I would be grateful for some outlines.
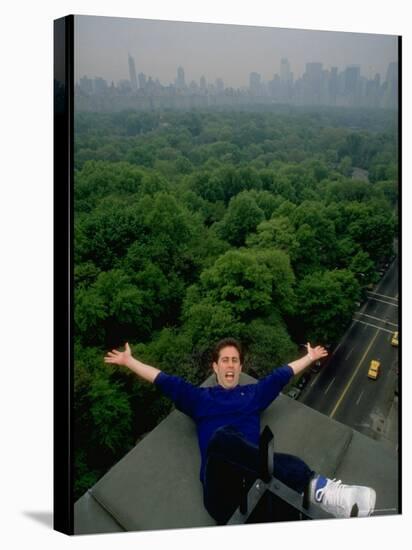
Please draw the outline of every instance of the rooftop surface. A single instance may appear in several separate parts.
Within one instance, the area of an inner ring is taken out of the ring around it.
[[[75,534],[83,534],[213,526],[215,522],[203,507],[202,488],[199,478],[200,460],[195,426],[192,420],[179,411],[175,410],[116,464],[86,493],[75,503],[74,512]],[[369,485],[377,491],[376,515],[398,514],[398,457],[394,449],[359,433],[348,427],[282,394],[262,413],[261,427],[268,425],[274,433],[276,451],[294,454],[302,458],[312,469],[329,477],[341,479],[343,483]],[[240,384],[255,383],[254,379],[242,372]],[[203,385],[207,386],[215,384],[213,375]]]

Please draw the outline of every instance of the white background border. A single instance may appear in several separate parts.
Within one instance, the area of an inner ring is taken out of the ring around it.
[[[386,548],[400,544],[411,518],[410,507],[410,438],[405,437],[411,408],[405,402],[403,414],[403,463],[404,517],[372,518],[368,520],[338,520],[244,527],[217,528],[90,536],[70,538],[51,530],[52,517],[53,339],[52,263],[53,229],[52,111],[53,105],[53,19],[69,14],[82,14],[240,24],[292,28],[362,32],[403,35],[403,114],[404,134],[403,211],[409,202],[407,153],[409,141],[410,51],[411,33],[406,2],[399,0],[382,3],[370,0],[348,0],[340,3],[322,0],[277,2],[258,0],[242,5],[240,1],[208,0],[201,2],[182,0],[139,2],[129,0],[93,1],[25,2],[17,0],[1,11],[1,126],[2,142],[0,217],[1,267],[0,299],[1,309],[1,344],[0,413],[1,423],[0,544],[6,549],[36,546],[44,549],[73,547],[80,548],[159,548],[199,549],[228,544],[250,549],[261,543],[270,547],[318,549],[332,546],[334,550],[364,544],[373,549]],[[407,402],[410,377],[404,360],[403,396]],[[409,303],[408,281],[404,273],[403,294],[405,311]],[[409,340],[409,327],[403,323],[404,351]],[[403,238],[407,243],[409,224],[404,219]],[[406,271],[410,255],[405,252],[402,265]]]

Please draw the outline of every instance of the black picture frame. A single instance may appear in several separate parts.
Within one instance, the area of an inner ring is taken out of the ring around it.
[[[54,393],[54,529],[69,535],[74,534],[73,517],[73,449],[72,426],[73,351],[72,338],[73,301],[72,294],[73,268],[72,258],[73,244],[73,214],[72,201],[73,179],[73,119],[74,79],[73,64],[74,16],[70,15],[54,21],[54,205]]]

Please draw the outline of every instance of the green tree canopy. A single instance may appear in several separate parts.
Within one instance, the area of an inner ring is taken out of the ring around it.
[[[335,342],[343,332],[350,321],[355,308],[355,304],[360,295],[360,287],[354,275],[348,270],[333,270],[313,273],[304,277],[297,287],[296,293],[299,306],[299,321],[304,329],[306,338],[311,341],[320,343]]]
[[[242,246],[245,242],[247,235],[255,230],[259,223],[263,221],[265,217],[262,209],[257,204],[250,192],[245,191],[232,198],[230,202],[226,213],[222,220],[217,225],[216,229],[221,238],[227,240],[233,245],[238,246]]]

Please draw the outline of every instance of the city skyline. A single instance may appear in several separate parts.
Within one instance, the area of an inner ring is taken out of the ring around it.
[[[221,78],[224,82],[225,87],[242,88],[249,86],[250,73],[258,73],[264,83],[272,80],[275,74],[281,75],[282,59],[287,59],[294,79],[301,78],[308,63],[322,63],[324,71],[336,67],[339,72],[352,65],[360,66],[362,78],[373,79],[377,73],[385,80],[388,64],[398,61],[398,37],[393,35],[382,35],[309,30],[302,30],[215,24],[84,16],[75,16],[75,79],[77,83],[83,75],[92,78],[101,77],[110,83],[130,79],[130,62],[128,56],[133,57],[136,74],[142,73],[160,81],[163,86],[176,82],[176,71],[179,66],[184,67],[187,85],[192,81],[199,83],[203,76],[209,84]]]
[[[384,78],[377,72],[372,80],[362,76],[360,65],[351,65],[340,71],[335,67],[325,71],[321,62],[307,63],[303,75],[295,79],[287,58],[281,58],[280,74],[275,74],[272,80],[265,82],[259,73],[253,72],[249,74],[249,85],[241,88],[226,87],[222,78],[217,78],[214,83],[208,83],[203,75],[198,82],[186,80],[185,72],[183,66],[178,66],[174,81],[165,85],[158,80],[142,73],[136,75],[135,60],[128,53],[129,79],[123,79],[115,85],[113,81],[110,85],[105,79],[98,77],[91,79],[86,76],[81,77],[75,88],[78,110],[119,110],[127,108],[149,110],[166,108],[189,109],[222,105],[235,107],[259,103],[269,105],[277,103],[283,103],[291,105],[385,108],[396,109],[398,101],[398,64],[394,62],[389,63]]]
[[[128,83],[132,91],[136,91],[143,88],[147,85],[148,79],[159,84],[165,88],[170,87],[174,87],[178,89],[189,89],[191,84],[195,84],[200,89],[205,89],[219,85],[223,89],[232,88],[240,90],[250,89],[257,85],[264,85],[269,84],[277,79],[283,82],[289,82],[294,83],[311,74],[321,73],[341,75],[346,72],[355,70],[358,74],[358,78],[368,81],[378,79],[380,83],[390,79],[397,79],[398,66],[397,62],[390,62],[383,74],[377,73],[372,77],[365,77],[362,73],[362,66],[359,64],[352,64],[341,68],[334,66],[329,68],[324,66],[323,61],[307,62],[303,74],[296,77],[287,58],[282,58],[280,64],[280,69],[278,73],[274,73],[272,79],[268,80],[261,79],[261,74],[254,71],[250,72],[243,85],[236,88],[227,84],[220,76],[213,81],[208,81],[203,74],[198,81],[188,78],[182,65],[177,66],[175,77],[169,82],[161,82],[159,78],[155,75],[147,75],[141,72],[137,75],[136,71],[134,58],[128,52],[128,75],[116,82],[113,79],[111,82],[99,75],[91,77],[85,74],[80,77],[76,82],[77,86],[81,85],[82,81],[86,80],[95,81],[103,81],[108,85],[113,84],[117,87]]]

